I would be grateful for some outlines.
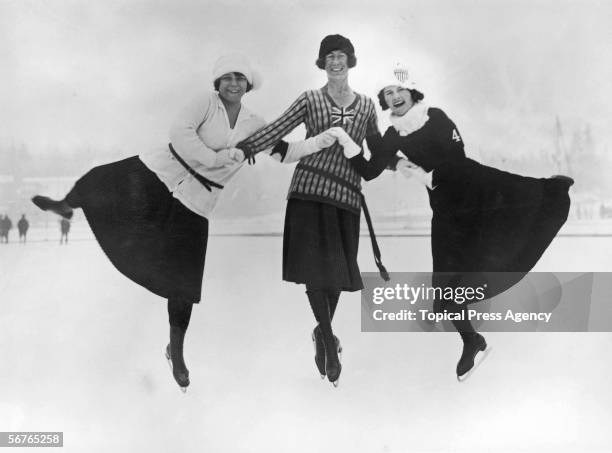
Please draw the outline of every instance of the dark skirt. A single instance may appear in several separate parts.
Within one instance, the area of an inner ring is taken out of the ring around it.
[[[283,280],[303,284],[313,288],[334,289],[345,291],[355,291],[363,289],[363,285],[357,261],[359,239],[360,215],[325,203],[296,199],[289,199],[287,204],[284,229],[283,256]]]
[[[523,177],[482,165],[466,158],[463,162],[445,165],[434,171],[435,190],[429,192],[433,212],[432,225],[433,272],[479,273],[508,273],[495,277],[499,280],[488,291],[490,297],[514,285],[535,265],[565,222],[569,213],[570,201],[568,193],[569,185],[559,179]]]
[[[173,196],[155,174],[144,165],[137,156],[94,168],[79,179],[65,200],[72,206],[82,208],[94,234],[101,247],[112,263],[122,274],[154,293],[165,298],[179,298],[188,302],[196,303],[200,301],[208,233],[208,220],[192,212]]]

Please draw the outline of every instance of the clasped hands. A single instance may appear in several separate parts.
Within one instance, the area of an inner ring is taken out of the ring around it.
[[[329,147],[337,140],[340,145],[343,146],[345,157],[350,158],[357,156],[361,153],[361,147],[357,145],[341,127],[333,127],[314,137],[319,149]],[[396,170],[401,172],[404,177],[408,178],[425,173],[423,169],[406,158],[401,158],[397,163]]]
[[[361,147],[354,142],[346,132],[345,130],[340,127],[332,127],[314,137],[316,145],[319,149],[323,149],[333,145],[333,143],[337,141],[343,148],[345,157],[350,158],[357,156],[361,151]]]
[[[332,127],[315,137],[316,144],[320,149],[328,147],[332,145],[337,140],[340,145],[343,146],[345,157],[350,158],[360,155],[361,149],[341,127]],[[420,175],[420,173],[425,173],[423,169],[406,158],[400,158],[396,165],[396,170],[401,172],[404,177],[409,178],[416,175]]]
[[[332,127],[313,137],[312,138],[317,152],[333,145],[336,141],[342,146],[345,157],[349,159],[358,155],[361,153],[361,147],[352,140],[345,130],[340,127]],[[234,147],[223,149],[217,152],[215,162],[216,166],[229,166],[241,163],[246,159],[245,153],[239,148]],[[400,172],[404,177],[409,178],[416,176],[420,179],[421,173],[424,173],[423,169],[405,158],[401,158],[396,165],[396,170]]]
[[[220,150],[216,153],[215,164],[217,166],[228,166],[243,162],[245,159],[245,154],[241,149],[233,147]]]
[[[345,157],[351,158],[357,155],[361,152],[361,147],[355,143],[345,131],[340,127],[332,127],[313,137],[314,141],[314,145],[317,151],[330,147],[337,141],[343,148]],[[243,162],[246,157],[242,149],[233,147],[221,150],[216,153],[215,166],[228,166]]]

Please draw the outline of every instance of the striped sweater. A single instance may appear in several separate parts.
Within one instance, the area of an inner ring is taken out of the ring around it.
[[[380,135],[373,101],[369,98],[357,93],[354,101],[349,107],[338,107],[327,91],[327,86],[323,88],[304,92],[297,99],[280,117],[242,142],[237,146],[250,153],[258,153],[275,145],[300,124],[304,123],[307,133],[307,138],[314,136],[334,126],[341,126],[355,142],[361,145],[366,137]],[[293,198],[317,201],[334,205],[359,214],[361,207],[361,177],[353,168],[350,162],[344,156],[342,147],[336,142],[330,147],[300,160],[295,170],[289,189],[288,198]]]

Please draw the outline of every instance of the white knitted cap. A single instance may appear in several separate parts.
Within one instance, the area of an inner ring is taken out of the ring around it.
[[[248,59],[244,55],[238,54],[228,54],[220,57],[215,63],[213,69],[213,80],[216,80],[225,74],[235,72],[242,73],[247,79],[247,80],[252,86],[254,91],[260,87],[262,82],[261,77],[257,71],[253,69]]]

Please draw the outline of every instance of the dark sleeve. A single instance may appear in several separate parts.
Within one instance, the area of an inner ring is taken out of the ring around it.
[[[364,179],[368,181],[373,179],[380,175],[385,168],[390,168],[394,169],[399,158],[395,155],[398,148],[396,148],[394,143],[386,142],[379,133],[366,137],[366,139],[371,154],[370,160],[365,159],[363,152],[356,156],[350,159],[350,161],[354,168]]]
[[[282,140],[276,144],[272,150],[270,154],[271,158],[274,154],[279,154],[280,158],[280,162],[283,162],[285,158],[288,151],[288,142]]]
[[[422,128],[402,138],[395,132],[393,137],[388,137],[385,133],[385,140],[397,141],[399,150],[412,162],[420,166],[426,171],[430,171],[445,163],[459,160],[465,157],[462,139],[455,125],[442,110],[435,108],[429,108],[429,119]]]

